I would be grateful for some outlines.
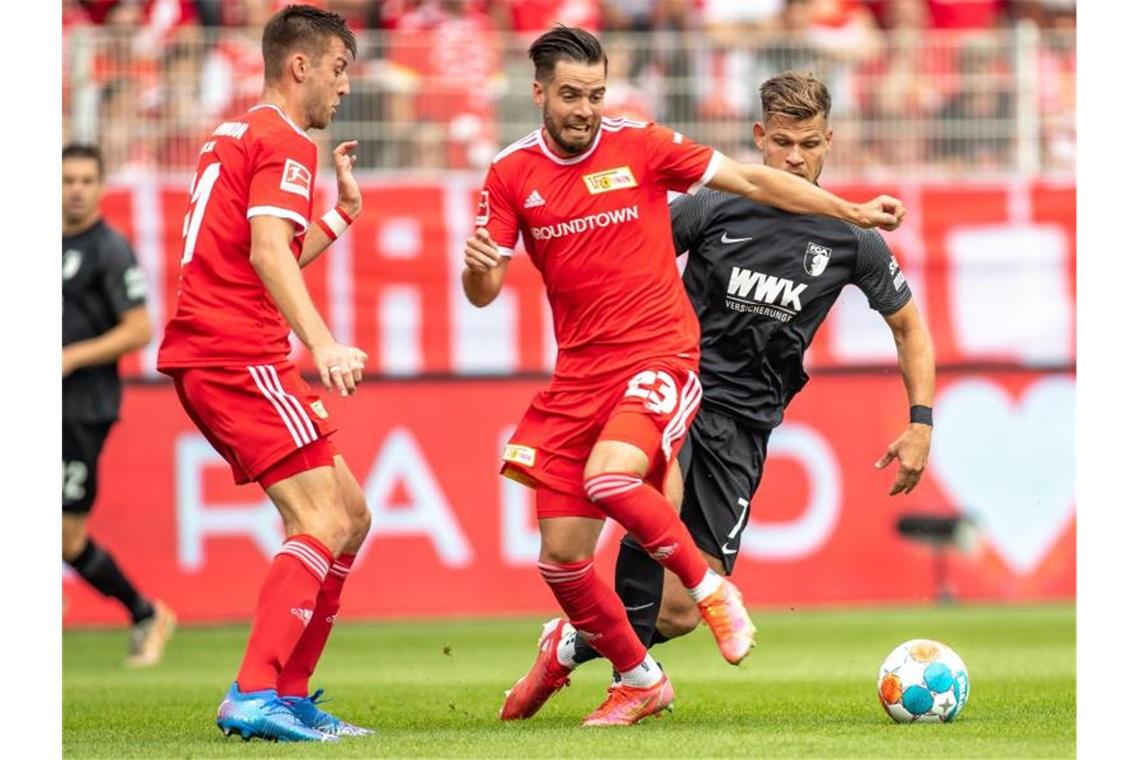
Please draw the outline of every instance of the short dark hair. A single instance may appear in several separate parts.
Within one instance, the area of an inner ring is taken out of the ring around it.
[[[66,160],[70,158],[81,158],[94,160],[96,162],[98,174],[100,178],[104,175],[104,164],[102,154],[99,148],[95,145],[83,143],[70,143],[62,149],[62,160]]]
[[[541,81],[549,81],[558,62],[562,60],[593,65],[601,62],[608,68],[608,61],[601,44],[595,36],[580,28],[559,25],[540,36],[529,48],[528,54],[535,67],[535,79]]]
[[[357,52],[356,35],[347,27],[344,16],[307,5],[289,5],[272,16],[264,28],[262,38],[262,53],[266,79],[273,79],[280,75],[287,56],[299,48],[314,58],[318,58],[324,52],[328,37],[339,37],[355,59]]]
[[[779,116],[795,121],[811,119],[820,114],[827,120],[830,114],[831,100],[827,87],[810,72],[802,71],[786,71],[765,81],[759,88],[762,106],[762,117],[765,123],[773,116]]]

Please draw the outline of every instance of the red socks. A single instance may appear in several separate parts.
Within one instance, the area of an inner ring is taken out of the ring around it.
[[[337,556],[329,571],[317,596],[312,618],[277,679],[278,696],[294,696],[303,697],[308,695],[309,682],[329,637],[336,616],[340,608],[340,595],[356,555],[344,553]]]
[[[619,672],[629,671],[637,666],[645,659],[647,652],[629,623],[622,603],[615,592],[602,583],[595,572],[592,558],[578,562],[563,564],[538,562],[539,570],[580,637],[612,663]]]
[[[588,498],[600,506],[605,513],[632,534],[651,557],[678,576],[686,588],[696,588],[708,570],[707,562],[694,543],[687,529],[664,495],[644,483],[641,477],[633,473],[606,473],[586,480],[584,485]]]
[[[237,677],[238,689],[246,692],[277,688],[278,678],[313,617],[318,595],[332,563],[332,554],[320,541],[309,535],[297,534],[288,538],[274,558],[260,591],[245,655]]]

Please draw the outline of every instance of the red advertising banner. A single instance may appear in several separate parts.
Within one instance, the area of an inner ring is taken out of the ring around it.
[[[755,500],[735,576],[751,605],[910,602],[934,598],[932,552],[897,536],[894,523],[901,512],[968,513],[980,525],[982,538],[975,553],[950,556],[949,578],[961,599],[1013,601],[1071,597],[1075,594],[1074,389],[1073,374],[1017,371],[975,374],[941,373],[932,461],[922,483],[910,496],[887,497],[894,474],[871,467],[904,426],[907,403],[896,373],[821,374],[795,399],[786,422],[773,435],[763,483]],[[347,587],[342,614],[351,617],[479,615],[551,612],[555,604],[534,567],[539,548],[530,491],[496,474],[502,445],[541,381],[506,380],[374,381],[348,401],[329,397],[328,404],[340,427],[336,440],[365,490],[374,525]],[[121,421],[111,434],[102,461],[100,494],[90,526],[145,592],[167,600],[185,622],[245,619],[253,607],[259,583],[283,536],[273,507],[256,486],[234,487],[227,468],[186,419],[168,383],[128,387]],[[120,623],[121,611],[65,571],[65,624]],[[611,567],[619,534],[607,529],[598,566]]]
[[[464,237],[471,233],[479,176],[453,174],[429,179],[390,174],[362,179],[365,214],[335,246],[305,272],[316,302],[338,337],[369,352],[375,372],[400,377],[428,374],[495,375],[550,371],[554,355],[549,313],[541,280],[525,256],[515,256],[502,297],[483,310],[466,303],[459,282]],[[1075,360],[1075,187],[1072,182],[1018,180],[998,183],[840,185],[829,188],[851,198],[869,198],[885,191],[901,197],[910,213],[900,231],[885,234],[930,324],[941,363],[1039,367],[1070,367]],[[164,324],[175,303],[183,216],[186,210],[186,180],[145,180],[109,189],[105,207],[108,219],[130,237],[151,283],[151,308],[156,324]],[[894,364],[894,344],[860,293],[853,288],[844,293],[814,342],[807,362],[817,368]],[[152,376],[160,331],[150,347],[122,363],[125,374]],[[316,208],[328,207],[335,189],[326,183],[317,189]]]

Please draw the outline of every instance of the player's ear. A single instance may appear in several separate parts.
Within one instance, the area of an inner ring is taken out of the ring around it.
[[[757,148],[761,149],[766,132],[763,123],[759,121],[754,122],[753,130],[754,142]],[[830,132],[829,134],[829,140],[830,138]]]
[[[825,134],[825,153],[830,151],[830,149],[832,142],[832,138],[833,134],[832,129],[828,127]]]
[[[541,82],[535,79],[532,84],[532,99],[535,105],[540,107],[544,107],[545,94],[543,86]]]
[[[299,82],[303,81],[308,71],[309,63],[307,56],[300,52],[296,52],[287,59],[286,68],[289,75],[293,80]]]

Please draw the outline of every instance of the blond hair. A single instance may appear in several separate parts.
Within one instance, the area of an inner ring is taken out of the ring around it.
[[[831,99],[827,87],[810,72],[798,71],[786,71],[765,81],[760,87],[763,120],[766,124],[771,116],[781,116],[794,121],[802,121],[822,114],[825,120],[830,117]]]

